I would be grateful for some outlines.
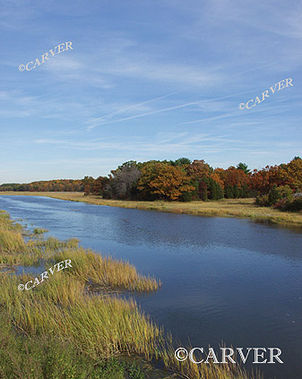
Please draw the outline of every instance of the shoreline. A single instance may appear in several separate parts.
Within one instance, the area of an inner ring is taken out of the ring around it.
[[[286,212],[267,207],[261,207],[254,204],[254,198],[232,199],[225,199],[205,202],[201,201],[183,202],[149,201],[115,200],[103,199],[95,195],[84,196],[84,194],[79,192],[32,192],[2,191],[0,195],[15,196],[41,196],[70,201],[81,202],[97,205],[101,205],[132,209],[149,210],[180,214],[186,214],[198,216],[213,217],[232,217],[249,219],[253,221],[277,225],[284,227],[292,227],[302,229],[302,213]]]

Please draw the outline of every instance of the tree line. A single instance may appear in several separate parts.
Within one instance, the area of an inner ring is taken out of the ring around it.
[[[50,192],[55,191],[59,192],[63,191],[74,192],[83,192],[84,188],[83,180],[61,179],[59,180],[37,181],[30,183],[25,183],[21,184],[17,183],[7,183],[0,185],[0,191],[20,191],[41,192]]]
[[[119,166],[107,176],[100,176],[96,178],[87,175],[81,180],[61,180],[39,181],[26,184],[4,184],[0,186],[0,191],[64,191],[83,192],[87,195],[92,194],[100,196],[106,199],[135,200],[154,200],[179,201],[210,200],[256,197],[257,204],[276,207],[289,210],[300,207],[302,187],[302,161],[301,157],[296,157],[288,163],[272,166],[267,166],[260,170],[250,170],[246,164],[241,162],[236,166],[231,166],[226,169],[212,167],[203,160],[196,160],[192,161],[187,158],[180,158],[174,161],[161,161],[155,160],[144,162],[128,161]]]

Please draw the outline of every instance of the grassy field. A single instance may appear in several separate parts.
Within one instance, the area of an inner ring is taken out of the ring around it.
[[[302,213],[283,212],[269,207],[261,207],[254,204],[254,199],[225,199],[217,201],[213,201],[203,202],[204,201],[180,202],[152,201],[136,201],[108,200],[92,195],[86,196],[82,193],[70,192],[0,192],[0,195],[20,195],[43,196],[66,200],[81,202],[85,202],[93,204],[127,208],[131,208],[147,210],[154,210],[166,212],[204,216],[233,217],[247,218],[255,221],[264,222],[286,226],[302,228]]]
[[[26,232],[26,239],[24,239],[25,232],[20,225],[12,222],[7,213],[0,210],[0,377],[4,379],[16,378],[29,379],[41,378],[54,379],[124,379],[163,378],[246,379],[254,377],[244,372],[237,364],[235,368],[227,365],[196,365],[189,361],[179,362],[174,357],[175,341],[144,314],[133,300],[126,300],[118,296],[122,291],[158,291],[161,285],[159,280],[138,274],[135,268],[128,263],[103,257],[90,250],[79,248],[77,240],[60,241],[54,238],[44,239],[42,230],[37,230],[33,233]],[[32,289],[22,291],[18,290],[18,285],[34,279],[34,275],[26,274],[16,275],[15,270],[17,265],[30,266],[36,265],[48,268],[65,259],[70,259],[73,267],[55,274]]]

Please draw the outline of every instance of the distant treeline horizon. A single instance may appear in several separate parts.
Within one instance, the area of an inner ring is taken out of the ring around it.
[[[302,159],[297,156],[288,163],[266,167],[260,170],[250,170],[246,164],[241,162],[226,169],[212,167],[203,160],[196,160],[192,161],[187,158],[180,158],[174,161],[161,161],[155,160],[143,162],[129,161],[119,166],[107,176],[100,176],[96,178],[87,175],[82,179],[65,179],[42,181],[37,181],[29,183],[7,183],[0,185],[0,191],[19,191],[42,192],[62,191],[83,192],[87,195],[92,194],[101,196],[106,199],[137,200],[178,200],[182,201],[201,200],[216,200],[224,198],[237,198],[262,196],[269,193],[272,188],[286,186],[294,193],[302,191]]]
[[[83,192],[83,179],[56,179],[54,180],[48,180],[36,181],[28,183],[4,183],[0,185],[0,191],[13,191],[48,192],[60,191],[67,192]]]

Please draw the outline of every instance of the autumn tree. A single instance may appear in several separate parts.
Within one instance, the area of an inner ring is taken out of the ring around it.
[[[220,169],[216,169],[214,173],[217,173],[224,184],[224,194],[226,198],[234,198],[247,197],[248,195],[250,179],[248,175],[241,169],[235,168],[233,165],[226,170]]]
[[[253,190],[260,194],[267,194],[271,190],[273,186],[277,186],[292,185],[292,181],[289,175],[288,170],[288,166],[283,164],[279,166],[275,165],[276,166],[267,166],[261,170],[254,170],[251,177],[250,185]]]
[[[156,199],[173,200],[178,200],[183,194],[194,190],[194,187],[190,183],[190,179],[182,168],[177,166],[172,166],[166,163],[156,162],[150,162],[141,169],[141,176],[138,182],[138,189],[144,197],[152,200]]]
[[[208,177],[211,172],[213,172],[213,169],[203,160],[194,160],[191,164],[187,166],[186,171],[190,177],[191,177],[194,179],[201,179],[204,177]]]
[[[288,176],[288,183],[287,183],[293,190],[298,191],[302,191],[302,159],[299,157],[295,157],[291,162],[287,164],[284,168]]]
[[[83,180],[82,180],[84,188],[84,193],[85,195],[89,195],[92,191],[92,187],[94,183],[94,178],[90,176],[85,176]]]

